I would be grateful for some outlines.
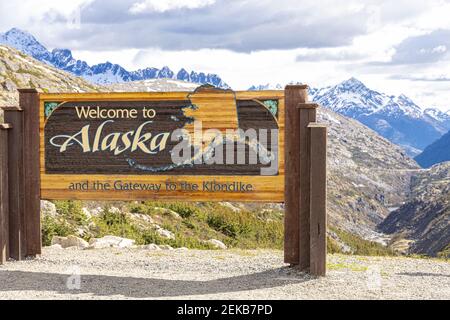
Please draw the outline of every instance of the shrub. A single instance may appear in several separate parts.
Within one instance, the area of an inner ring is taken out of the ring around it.
[[[330,227],[331,230],[336,233],[340,240],[346,244],[351,248],[352,248],[355,255],[376,256],[392,256],[396,253],[388,247],[376,242],[366,240],[357,235],[336,228]]]
[[[59,219],[47,216],[42,219],[42,241],[44,246],[48,246],[51,245],[51,241],[54,236],[60,236],[65,237],[69,235],[74,233],[74,227],[72,226],[63,219]]]
[[[57,212],[66,219],[73,222],[78,224],[83,225],[88,221],[87,217],[84,213],[82,209],[82,202],[80,201],[74,201],[68,200],[70,201],[55,201],[54,203],[56,207]]]
[[[152,215],[155,211],[156,206],[157,207],[169,209],[178,213],[182,218],[186,218],[200,214],[200,209],[196,205],[192,203],[182,202],[165,202],[145,201],[147,202],[135,203],[130,204],[130,211],[134,213],[139,213]]]

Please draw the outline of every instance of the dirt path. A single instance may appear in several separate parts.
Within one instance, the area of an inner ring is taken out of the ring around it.
[[[356,257],[335,255],[328,256],[329,274],[326,278],[316,279],[291,269],[282,263],[282,251],[198,251],[194,250],[152,251],[141,249],[122,249],[82,250],[44,248],[43,256],[34,260],[10,263],[0,267],[0,299],[134,299],[138,298],[161,299],[376,299],[450,299],[450,263],[442,261],[399,258]]]

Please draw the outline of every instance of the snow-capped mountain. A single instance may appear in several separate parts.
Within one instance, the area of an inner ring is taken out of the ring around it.
[[[12,29],[5,33],[0,33],[0,44],[1,44],[15,48],[24,53],[33,57],[38,60],[48,62],[51,60],[52,56],[50,52],[42,45],[30,34],[22,31],[16,28],[12,28]]]
[[[391,141],[403,147],[410,155],[415,156],[434,141],[438,139],[450,129],[450,113],[445,113],[433,108],[423,109],[405,95],[395,96],[390,96],[370,89],[356,78],[352,78],[337,85],[323,88],[311,88],[309,92],[310,99],[336,112],[358,120]],[[252,86],[249,90],[261,90],[275,87],[269,84],[261,86]],[[284,88],[280,84],[274,88]]]
[[[274,84],[266,83],[268,84],[260,85],[255,85],[251,86],[248,90],[253,91],[274,90],[283,90],[284,88],[285,87],[280,84]]]
[[[32,56],[36,59],[78,76],[82,77],[97,84],[106,84],[153,79],[161,79],[165,78],[185,81],[202,84],[209,84],[223,88],[230,88],[218,75],[192,71],[190,73],[183,68],[176,73],[166,66],[160,69],[151,67],[134,71],[129,71],[119,65],[108,62],[90,66],[84,61],[75,59],[69,49],[62,49],[56,48],[50,52],[30,34],[16,28],[14,28],[3,34],[0,34],[0,43],[17,49],[28,55]]]
[[[426,112],[405,95],[395,96],[390,96],[370,89],[357,79],[352,78],[332,87],[311,92],[311,96],[312,100],[320,104],[344,115],[358,120],[391,141],[399,145],[404,146],[408,153],[413,154],[423,149],[439,138],[450,129],[450,122],[443,121],[443,115],[439,114],[438,110],[430,109]],[[430,117],[430,114],[436,114],[436,117]]]

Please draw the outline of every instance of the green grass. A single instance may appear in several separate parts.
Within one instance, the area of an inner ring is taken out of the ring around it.
[[[138,245],[154,243],[160,245],[169,245],[176,248],[183,247],[194,249],[213,249],[206,241],[210,239],[220,240],[230,248],[245,249],[283,249],[284,234],[283,213],[279,211],[257,211],[243,210],[236,212],[229,208],[216,203],[158,202],[157,201],[133,202],[119,204],[122,214],[111,210],[111,204],[103,204],[103,209],[100,214],[89,219],[83,212],[83,203],[78,201],[55,201],[55,205],[59,214],[58,218],[46,217],[43,221],[43,245],[49,245],[52,237],[56,235],[63,236],[76,233],[80,227],[87,231],[82,235],[85,240],[111,235],[134,239]],[[351,248],[354,254],[365,256],[391,256],[396,254],[391,250],[378,243],[365,240],[358,236],[333,227],[328,227],[336,234],[340,240]],[[175,236],[174,240],[160,236],[153,225],[132,219],[127,212],[150,216],[154,223],[165,229],[171,231]],[[339,243],[328,237],[327,242],[328,253],[342,253]],[[442,257],[448,257],[450,248],[448,247],[441,252]],[[177,213],[177,216],[170,211],[163,209],[169,209]]]
[[[51,239],[55,236],[67,236],[76,233],[78,227],[84,226],[87,222],[87,218],[82,210],[82,203],[78,201],[54,201],[59,217],[53,217],[47,216],[42,219],[42,239],[43,245],[47,246],[51,244]]]
[[[389,248],[378,243],[366,240],[354,234],[333,227],[329,227],[331,231],[332,231],[338,236],[341,241],[350,247],[355,255],[370,256],[391,256],[396,255],[394,251]],[[341,253],[339,248],[337,244],[333,239],[328,239],[329,245],[328,249],[330,253]]]
[[[61,218],[54,218],[48,216],[42,219],[42,242],[45,247],[51,245],[51,241],[54,236],[67,236],[75,233],[75,229],[73,225],[69,224],[65,219]]]

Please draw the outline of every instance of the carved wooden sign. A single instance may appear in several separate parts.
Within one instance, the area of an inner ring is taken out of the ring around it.
[[[116,200],[164,198],[168,199],[258,201],[282,202],[284,198],[284,143],[284,91],[238,92],[201,87],[194,92],[138,93],[40,94],[41,197],[51,199],[103,199]]]
[[[318,104],[308,103],[306,85],[289,85],[282,91],[235,92],[202,86],[193,92],[113,93],[74,93],[46,94],[34,89],[19,89],[19,106],[2,107],[6,124],[0,124],[0,232],[0,244],[0,264],[11,258],[18,260],[41,253],[41,228],[40,199],[125,200],[168,199],[190,201],[283,202],[285,207],[284,226],[284,261],[316,275],[326,275],[326,227],[327,127],[316,122]]]

